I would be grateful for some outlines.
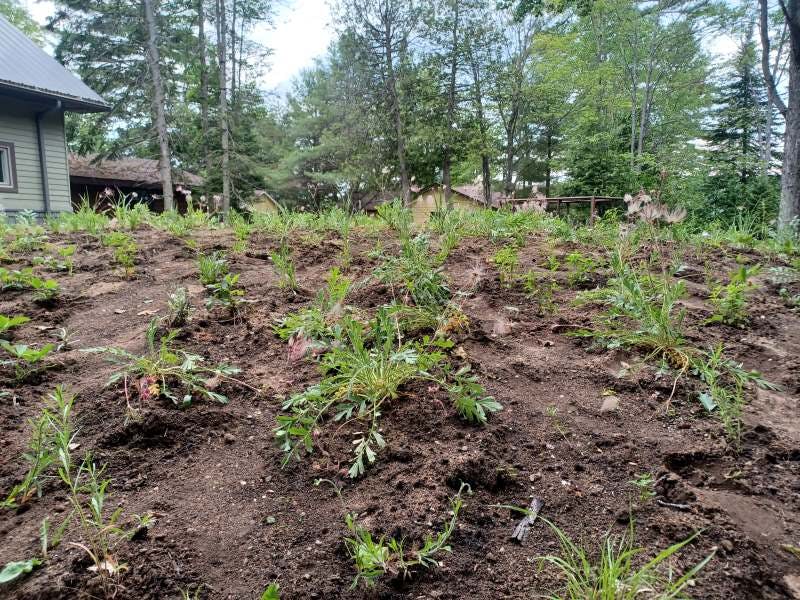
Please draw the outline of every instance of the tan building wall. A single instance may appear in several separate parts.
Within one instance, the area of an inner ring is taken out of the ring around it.
[[[414,223],[420,225],[424,224],[429,220],[431,213],[444,207],[445,205],[443,188],[438,186],[421,192],[417,197],[412,200],[411,207]],[[473,211],[482,209],[482,205],[472,199],[462,195],[454,191],[451,196],[452,205],[454,209],[465,211]]]

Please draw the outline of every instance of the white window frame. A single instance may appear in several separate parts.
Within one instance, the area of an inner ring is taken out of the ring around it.
[[[13,193],[18,193],[18,186],[14,144],[9,142],[0,141],[0,160],[4,161],[9,181],[0,181],[0,192]]]

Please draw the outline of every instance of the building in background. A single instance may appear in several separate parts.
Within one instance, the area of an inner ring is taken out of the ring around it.
[[[103,99],[0,15],[0,210],[12,216],[21,211],[33,211],[41,215],[72,210],[64,120],[65,111],[88,113],[106,111],[111,108]]]

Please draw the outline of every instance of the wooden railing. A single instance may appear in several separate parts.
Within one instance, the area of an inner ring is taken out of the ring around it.
[[[623,197],[599,196],[572,196],[570,197],[555,197],[547,198],[548,207],[555,206],[557,213],[560,213],[563,205],[569,206],[573,204],[590,204],[590,224],[594,223],[596,219],[597,209],[598,204],[618,202],[623,202]]]

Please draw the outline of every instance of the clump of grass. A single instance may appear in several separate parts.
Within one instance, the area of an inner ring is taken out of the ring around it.
[[[559,289],[557,282],[540,277],[534,270],[529,270],[522,276],[522,285],[524,293],[537,305],[538,313],[542,315],[555,313],[557,308],[554,299],[555,292]]]
[[[229,214],[227,223],[231,228],[236,239],[232,248],[232,252],[239,254],[244,253],[247,247],[248,240],[253,228],[252,224],[248,221],[244,215],[232,209]]]
[[[491,260],[498,270],[501,284],[506,287],[511,287],[517,279],[517,273],[519,266],[519,260],[518,249],[516,245],[508,244],[497,251],[493,256]]]
[[[356,567],[357,574],[351,587],[353,590],[362,580],[367,587],[372,587],[378,579],[386,575],[399,576],[406,580],[418,568],[428,569],[438,567],[437,556],[443,553],[450,553],[452,549],[448,542],[454,531],[460,511],[463,507],[462,493],[469,490],[469,486],[462,484],[460,490],[450,501],[450,517],[443,529],[434,536],[427,535],[418,549],[414,550],[405,549],[405,540],[382,536],[377,539],[367,530],[357,523],[355,514],[346,515],[346,523],[352,537],[345,538],[345,546]]]
[[[111,206],[111,211],[117,228],[133,231],[137,229],[147,222],[152,216],[148,206],[142,202],[136,202],[132,194],[128,196],[120,194],[117,199]]]
[[[590,256],[586,256],[579,252],[574,252],[569,254],[565,258],[565,262],[569,267],[569,272],[567,278],[568,284],[572,287],[583,285],[592,281],[591,276],[592,272],[597,268],[597,261]]]
[[[400,286],[406,293],[406,299],[410,298],[417,306],[440,307],[446,304],[450,297],[450,292],[448,288],[440,266],[436,264],[426,236],[420,235],[412,239],[408,239],[402,242],[400,254],[396,256],[383,256],[383,263],[375,269],[375,276],[383,283]]]
[[[115,231],[102,236],[101,240],[103,245],[113,249],[114,257],[115,262],[122,267],[126,277],[132,276],[135,270],[135,263],[137,251],[137,247],[133,236],[127,233]]]
[[[292,257],[291,250],[288,244],[284,242],[280,244],[277,250],[271,253],[270,257],[274,267],[279,276],[279,288],[286,289],[293,291],[297,290],[297,285],[295,267]]]
[[[2,504],[5,508],[15,508],[29,501],[35,495],[41,497],[44,484],[53,477],[51,467],[58,461],[57,452],[60,446],[71,443],[74,435],[71,414],[76,395],[67,394],[63,386],[58,386],[48,397],[47,403],[37,418],[28,420],[31,436],[26,453],[21,457],[28,465],[28,470],[22,482],[14,486]]]
[[[58,232],[84,232],[96,236],[106,229],[109,224],[109,218],[104,214],[95,211],[89,202],[88,198],[84,198],[78,208],[72,212],[62,212],[55,218],[49,220],[48,224],[51,230]]]
[[[722,424],[728,441],[736,448],[740,448],[743,429],[742,417],[745,403],[745,389],[751,384],[764,389],[777,389],[774,385],[766,381],[757,371],[746,371],[740,364],[724,356],[724,347],[720,344],[694,358],[693,363],[693,371],[705,385],[698,398],[709,413],[716,412]]]
[[[227,274],[229,270],[227,260],[224,253],[220,251],[215,251],[210,254],[203,254],[198,257],[199,280],[202,285],[206,286],[217,283]]]
[[[384,203],[378,206],[377,211],[378,217],[384,221],[397,234],[401,242],[410,239],[413,216],[411,210],[403,205],[400,199],[396,199],[391,202]]]
[[[747,309],[747,296],[758,287],[750,280],[761,271],[759,266],[749,268],[743,265],[731,275],[729,282],[725,285],[717,284],[712,288],[710,298],[711,302],[714,307],[714,314],[705,323],[722,323],[733,326],[744,326],[749,320]]]
[[[573,335],[596,338],[609,348],[624,346],[637,347],[649,352],[645,360],[655,359],[662,360],[682,374],[688,369],[694,351],[685,340],[682,327],[686,310],[678,308],[678,301],[686,295],[686,284],[682,281],[677,281],[668,276],[656,276],[646,273],[640,273],[628,266],[618,250],[613,256],[611,262],[615,275],[603,289],[585,293],[579,297],[579,302],[600,302],[610,306],[597,328],[575,332]]]
[[[616,538],[608,533],[601,541],[599,554],[596,558],[555,525],[543,519],[556,535],[561,547],[559,555],[539,556],[540,568],[547,564],[552,565],[565,581],[564,589],[552,597],[573,600],[636,600],[644,596],[662,598],[685,598],[683,591],[715,555],[716,550],[679,576],[666,564],[687,545],[697,538],[698,533],[659,552],[640,566],[637,559],[646,549],[634,547],[634,527],[632,522],[628,533]]]

